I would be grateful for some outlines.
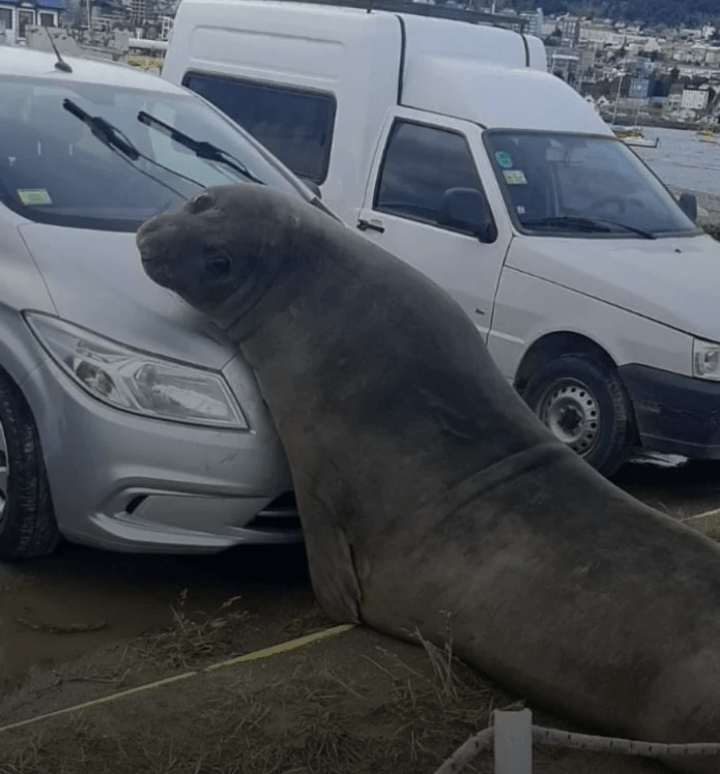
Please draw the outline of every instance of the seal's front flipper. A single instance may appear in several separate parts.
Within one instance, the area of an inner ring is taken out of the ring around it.
[[[334,500],[314,476],[308,476],[308,489],[296,487],[296,494],[303,530],[313,588],[320,604],[328,616],[340,623],[360,623],[359,607],[361,602],[362,594],[354,562],[351,544]]]
[[[360,623],[359,607],[361,594],[356,574],[352,565],[352,558],[349,545],[340,531],[331,528],[320,536],[314,535],[306,535],[306,546],[313,589],[322,608],[328,616],[339,623]]]

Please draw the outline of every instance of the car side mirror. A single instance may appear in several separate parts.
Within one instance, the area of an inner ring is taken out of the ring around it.
[[[497,237],[497,230],[486,199],[482,192],[475,188],[464,188],[458,187],[449,189],[444,194],[440,211],[440,224],[474,234],[482,243],[493,243]]]
[[[318,184],[313,181],[309,179],[304,177],[300,177],[300,180],[316,195],[318,199],[322,199],[322,195],[321,190]]]
[[[684,191],[680,196],[678,202],[683,212],[695,222],[697,219],[697,197],[693,194]]]

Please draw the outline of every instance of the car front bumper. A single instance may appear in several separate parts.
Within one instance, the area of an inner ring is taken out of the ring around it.
[[[21,385],[37,423],[55,511],[61,533],[71,541],[116,551],[172,553],[213,553],[241,543],[289,543],[303,540],[294,504],[289,468],[270,415],[260,396],[250,367],[237,356],[222,370],[250,423],[249,431],[221,430],[148,418],[115,409],[89,396],[50,360],[45,360]]]
[[[644,449],[667,454],[674,454],[693,459],[720,459],[720,383],[702,380],[637,364],[621,366],[618,370],[632,402],[641,443]]]

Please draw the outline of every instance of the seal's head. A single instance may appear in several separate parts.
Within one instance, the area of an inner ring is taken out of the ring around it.
[[[144,222],[138,230],[136,240],[146,274],[158,284],[175,292],[189,304],[227,327],[235,322],[238,315],[254,306],[276,279],[288,255],[296,255],[297,233],[301,220],[299,213],[305,203],[258,184],[249,183],[205,189],[177,212],[160,214]]]

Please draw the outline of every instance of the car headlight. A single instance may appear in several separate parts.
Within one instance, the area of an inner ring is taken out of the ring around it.
[[[55,362],[81,387],[93,397],[114,407],[140,415],[186,423],[233,428],[250,429],[221,374],[179,363],[124,346],[77,326],[43,314],[25,313],[25,318],[33,332]]]
[[[693,375],[696,377],[711,380],[720,380],[720,344],[696,339],[693,339]]]

